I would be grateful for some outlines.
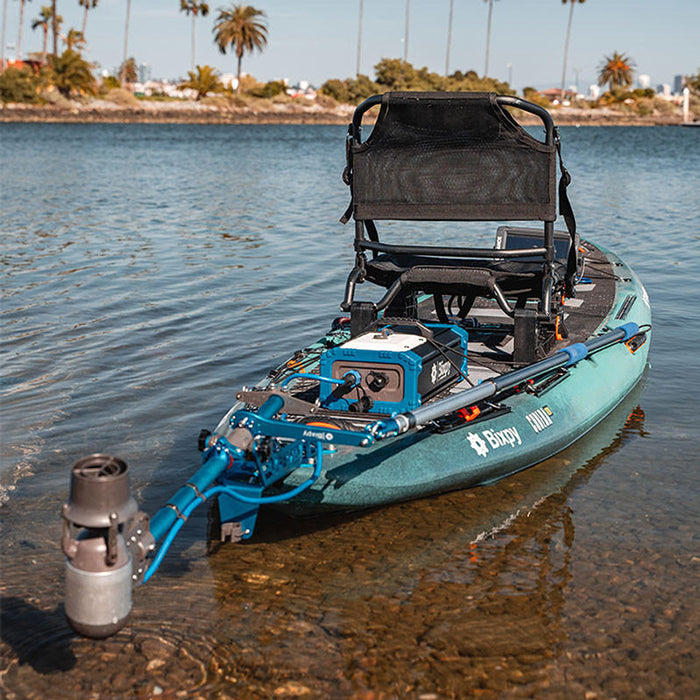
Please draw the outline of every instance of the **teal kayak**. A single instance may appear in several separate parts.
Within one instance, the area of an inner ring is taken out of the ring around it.
[[[650,298],[629,265],[601,246],[580,237],[567,191],[571,178],[562,161],[559,133],[546,109],[514,97],[479,93],[389,93],[369,98],[357,108],[347,132],[344,180],[352,198],[341,222],[354,221],[355,263],[347,278],[341,312],[318,341],[294,353],[259,382],[236,392],[236,402],[213,430],[199,433],[202,465],[153,517],[140,511],[129,491],[126,461],[110,455],[92,454],[73,465],[70,497],[63,510],[66,563],[66,616],[76,632],[102,638],[123,627],[131,609],[131,587],[149,581],[196,506],[212,502],[220,541],[251,538],[260,508],[276,508],[296,516],[375,507],[494,482],[558,454],[606,419],[640,381],[647,367],[651,322]],[[484,248],[432,243],[438,236],[426,232],[435,221],[448,222],[437,233],[451,232],[452,222],[481,222],[498,221],[494,245]],[[377,228],[385,220],[418,222],[430,245],[416,245],[399,226],[385,239]],[[541,121],[545,136],[536,138],[515,119],[522,111]],[[380,109],[369,138],[362,139],[363,125],[373,107]],[[366,283],[375,294],[359,298]],[[566,229],[554,230],[560,216]]]
[[[274,507],[299,515],[370,507],[493,482],[538,463],[561,451],[583,436],[606,417],[638,383],[647,365],[649,331],[643,337],[635,335],[635,342],[619,342],[598,351],[560,371],[551,371],[514,391],[508,390],[489,399],[474,419],[448,425],[433,421],[365,448],[333,444],[324,453],[322,471],[314,484],[293,499]],[[635,273],[614,254],[602,248],[586,244],[599,258],[597,273],[610,286],[608,311],[598,321],[588,337],[576,340],[590,340],[631,321],[643,330],[651,327],[651,311],[647,293]],[[326,348],[339,342],[335,330],[304,352],[289,359],[292,369],[304,361],[305,357],[318,358],[318,348]],[[600,282],[589,278],[578,286],[576,299],[583,303],[569,308],[572,315],[588,314],[587,297]],[[307,477],[302,471],[292,473],[271,491],[277,494],[298,487]],[[222,420],[216,432],[228,438],[232,435],[231,416],[243,407],[239,402]],[[319,414],[310,423],[334,425],[339,413],[323,420]],[[304,367],[312,375],[319,367],[317,359]],[[488,330],[497,335],[503,330],[493,325]]]

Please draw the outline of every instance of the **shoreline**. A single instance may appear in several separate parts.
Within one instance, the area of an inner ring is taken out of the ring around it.
[[[146,102],[133,106],[120,106],[112,103],[99,100],[88,104],[72,103],[68,105],[38,105],[10,103],[0,105],[0,123],[79,123],[226,124],[307,124],[346,125],[351,119],[354,106],[340,104],[333,107],[323,107],[319,104],[279,103],[268,102],[258,105],[254,104],[242,107],[225,107],[194,103]],[[629,114],[603,107],[595,109],[555,108],[550,111],[556,124],[566,126],[669,126],[682,124],[682,117],[678,114],[641,116],[636,114]],[[523,119],[522,124],[538,123],[529,119]]]

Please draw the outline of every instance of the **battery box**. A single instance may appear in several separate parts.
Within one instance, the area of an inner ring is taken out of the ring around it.
[[[327,409],[392,414],[408,411],[418,407],[437,392],[462,378],[467,372],[467,331],[456,326],[439,324],[425,324],[431,336],[422,335],[419,326],[392,324],[356,337],[341,345],[325,351],[320,358],[320,376],[341,380],[349,373],[360,377],[359,384],[350,389],[327,382],[320,383],[320,402]]]

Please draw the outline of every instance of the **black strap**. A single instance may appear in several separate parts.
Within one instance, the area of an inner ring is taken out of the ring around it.
[[[352,179],[352,137],[353,131],[351,122],[348,128],[348,133],[346,137],[346,166],[343,171],[342,178],[344,183],[350,187],[351,197],[349,205],[340,220],[341,224],[346,224],[352,214],[354,200],[353,196]]]
[[[375,242],[379,242],[378,232],[375,224],[373,220],[365,220],[364,223],[370,240]]]
[[[345,224],[348,222],[352,214],[353,206],[353,202],[352,198],[347,208],[341,218],[339,219],[340,223]]]
[[[559,211],[564,219],[566,226],[571,238],[567,262],[566,285],[566,294],[573,297],[573,292],[574,282],[578,267],[578,253],[579,239],[576,228],[576,222],[572,207],[567,193],[567,189],[572,179],[570,174],[564,165],[561,153],[561,147],[558,129],[555,127],[555,141],[559,162],[561,174],[558,187],[559,201]]]

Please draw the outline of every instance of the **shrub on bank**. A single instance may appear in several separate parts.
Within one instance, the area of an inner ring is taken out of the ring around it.
[[[106,100],[115,104],[121,107],[133,107],[138,106],[139,102],[137,98],[130,91],[120,87],[111,89],[103,96]]]
[[[39,75],[35,73],[29,68],[18,68],[10,67],[0,74],[0,100],[7,103],[12,102],[37,103],[41,101],[39,95],[42,85],[42,81]]]
[[[507,82],[503,82],[487,77],[480,78],[475,71],[456,71],[447,77],[430,71],[426,67],[416,69],[411,63],[398,59],[383,58],[375,66],[375,81],[371,80],[368,76],[361,74],[354,78],[328,80],[320,87],[320,93],[342,103],[357,104],[371,95],[388,91],[406,90],[427,91],[472,91],[495,92],[502,94],[515,94]]]
[[[286,94],[286,84],[282,81],[274,80],[262,84],[258,84],[246,91],[250,95],[259,98],[267,98],[265,99],[273,98],[279,95]]]
[[[344,80],[332,79],[325,82],[319,90],[319,94],[329,97],[336,102],[352,104],[357,104],[368,97],[382,91],[376,83],[370,80],[368,76],[360,74],[357,79],[349,78]]]
[[[102,79],[102,81],[99,87],[99,94],[108,94],[106,93],[113,89],[121,88],[121,84],[117,77],[112,75],[108,75]]]
[[[192,71],[188,71],[188,79],[179,84],[179,89],[188,89],[194,91],[196,94],[195,100],[199,101],[209,93],[214,92],[222,92],[224,87],[220,80],[218,70],[208,65],[196,65],[196,72]]]

